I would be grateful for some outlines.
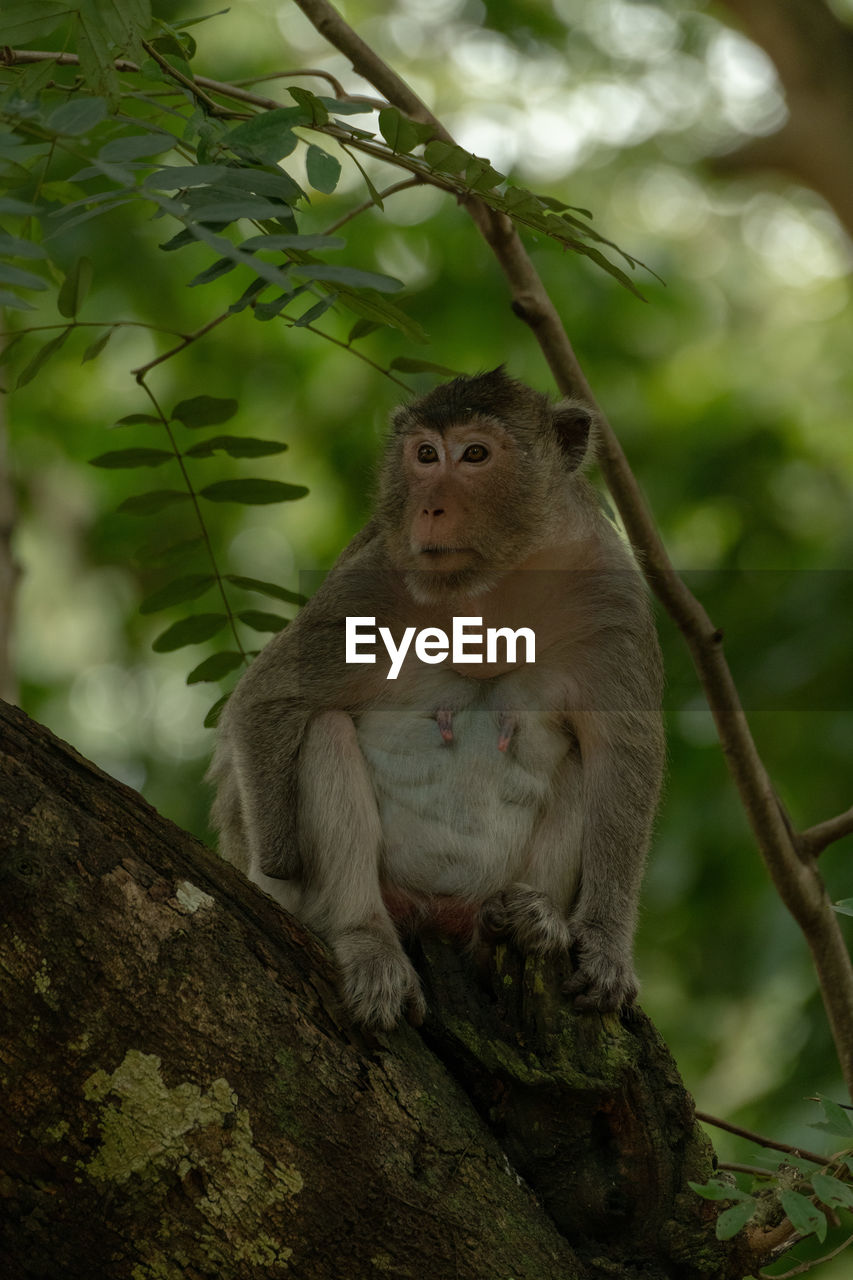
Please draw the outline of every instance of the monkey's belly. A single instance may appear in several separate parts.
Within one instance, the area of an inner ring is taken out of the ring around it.
[[[494,709],[477,706],[453,712],[451,741],[444,740],[435,717],[412,709],[376,710],[364,714],[357,726],[358,740],[373,780],[384,837],[383,875],[391,883],[416,893],[442,894],[474,900],[486,897],[521,875],[533,830],[549,796],[554,771],[569,749],[567,740],[543,714],[521,713],[505,751],[499,749],[502,719]]]

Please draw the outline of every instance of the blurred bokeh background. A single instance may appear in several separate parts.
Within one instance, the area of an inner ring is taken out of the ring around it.
[[[724,633],[728,656],[770,774],[797,824],[806,827],[849,806],[853,779],[853,431],[853,319],[850,241],[825,198],[782,172],[752,169],[742,149],[773,137],[790,110],[773,61],[737,26],[739,5],[621,0],[346,0],[344,15],[415,87],[465,146],[534,190],[593,211],[596,227],[653,269],[636,273],[642,302],[595,267],[542,239],[527,244],[656,514],[671,555]],[[149,408],[128,371],[167,349],[167,338],[140,327],[118,331],[97,361],[80,363],[96,329],[73,337],[34,381],[5,398],[18,511],[15,551],[22,571],[13,630],[17,696],[25,709],[106,769],[139,789],[160,811],[208,840],[205,771],[212,733],[201,724],[219,689],[184,682],[206,647],[158,656],[149,647],[165,616],[139,616],[138,603],[164,579],[138,548],[182,529],[183,514],[144,518],[115,514],[115,506],[149,479],[144,473],[95,471],[86,459],[129,443],[155,444],[156,427],[108,429],[119,417]],[[645,887],[638,950],[644,1006],[665,1036],[700,1107],[784,1140],[822,1149],[813,1095],[845,1096],[805,946],[771,887],[736,799],[683,644],[667,618],[659,620],[668,671],[669,780]],[[366,516],[386,415],[407,392],[355,355],[308,332],[243,312],[161,367],[151,382],[165,405],[200,393],[238,398],[241,411],[228,428],[288,442],[289,452],[262,462],[198,461],[198,484],[232,474],[262,474],[311,488],[308,498],[277,507],[218,507],[210,518],[222,568],[299,589],[301,572],[328,566]],[[411,355],[469,373],[505,361],[513,374],[549,391],[548,371],[530,333],[510,314],[504,281],[469,220],[450,198],[426,189],[403,192],[347,225],[346,261],[405,280],[405,308],[431,335],[427,348],[385,329],[358,344],[376,364]],[[94,261],[94,286],[81,318],[92,323],[120,318],[192,331],[231,303],[247,281],[186,286],[211,259],[205,249],[157,250],[175,229],[130,207],[82,224],[54,244],[60,263],[86,254]],[[230,81],[293,68],[326,67],[352,92],[365,89],[290,2],[246,0],[198,28],[195,72]],[[302,229],[324,230],[362,198],[363,180],[346,162],[338,193],[315,194]],[[850,838],[822,855],[833,899],[853,898]],[[7,329],[58,323],[52,304],[27,315],[7,313]],[[752,1147],[718,1135],[723,1158],[761,1162]],[[328,312],[320,326],[342,340],[352,320]],[[207,5],[160,3],[162,17],[206,12]],[[36,350],[34,334],[16,344],[12,372]],[[417,392],[434,380],[421,374],[401,376]],[[833,14],[853,21],[853,5],[834,0]],[[820,1274],[848,1274],[841,1259]],[[262,91],[288,98],[272,81]]]

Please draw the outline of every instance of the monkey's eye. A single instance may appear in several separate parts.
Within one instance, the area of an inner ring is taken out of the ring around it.
[[[476,443],[468,446],[465,450],[462,456],[464,460],[469,462],[478,463],[485,461],[489,455],[489,450],[482,444]]]
[[[431,463],[437,461],[438,455],[434,445],[423,443],[417,448],[417,458],[420,463]]]

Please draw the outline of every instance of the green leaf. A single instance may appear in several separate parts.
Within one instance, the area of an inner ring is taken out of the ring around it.
[[[48,283],[39,275],[5,262],[0,262],[0,283],[41,291],[48,289]]]
[[[35,307],[28,301],[4,289],[0,289],[0,307],[6,307],[24,311],[29,310],[35,310]]]
[[[267,456],[280,453],[288,449],[288,445],[281,442],[248,437],[226,436],[217,436],[201,442],[184,451],[184,457],[202,458],[212,456],[217,452],[223,452],[234,458]]]
[[[50,34],[69,14],[69,5],[51,0],[23,0],[22,3],[5,4],[0,15],[0,45],[14,47],[27,43],[38,37]]]
[[[201,495],[210,501],[223,502],[233,502],[254,505],[296,500],[306,495],[309,491],[306,487],[293,485],[273,480],[248,478],[219,481],[200,490]]]
[[[299,106],[301,119],[304,123],[317,126],[322,126],[328,123],[328,111],[319,97],[304,88],[296,86],[288,86],[288,91]]]
[[[853,1187],[837,1178],[824,1174],[816,1173],[811,1176],[811,1182],[815,1193],[822,1203],[831,1206],[838,1206],[848,1208],[853,1208]]]
[[[853,899],[845,899],[833,904],[833,908],[837,913],[853,916]]]
[[[244,589],[258,592],[291,604],[301,605],[306,602],[306,597],[302,594],[291,591],[272,583],[244,576],[229,574],[225,576],[227,581]]]
[[[349,344],[376,331],[381,326],[374,321],[363,319],[358,319],[350,330],[347,339],[347,343]]]
[[[108,452],[89,460],[90,465],[97,467],[109,469],[115,469],[159,466],[168,461],[173,460],[175,455],[170,451],[145,448],[130,448],[117,451]]]
[[[105,330],[103,334],[92,343],[87,346],[81,359],[81,364],[96,358],[102,352],[112,336],[114,329],[112,327]]]
[[[780,1199],[782,1207],[795,1229],[803,1235],[815,1234],[818,1240],[822,1243],[825,1239],[827,1231],[827,1222],[825,1214],[815,1206],[805,1196],[798,1192],[790,1190],[781,1191]]]
[[[372,201],[379,209],[384,211],[384,204],[381,196],[375,185],[353,151],[344,148],[350,158],[359,170],[367,188]]]
[[[147,544],[137,552],[136,559],[141,565],[155,564],[186,563],[191,561],[196,552],[201,552],[205,550],[205,539],[201,534],[174,544],[162,545]]]
[[[220,10],[201,16],[190,18],[175,19],[172,26],[182,32],[184,29],[226,14],[231,11],[227,7]]]
[[[0,255],[20,258],[37,259],[44,259],[48,253],[40,243],[3,233],[0,236]]]
[[[432,372],[445,376],[457,376],[459,371],[436,363],[405,357],[396,357],[390,363],[389,368],[401,372],[411,373]]]
[[[8,197],[0,197],[0,214],[4,214],[16,216],[27,216],[38,215],[44,211],[37,204],[30,202]]]
[[[18,376],[15,386],[19,388],[30,382],[38,373],[42,367],[63,345],[69,336],[72,330],[70,325],[56,337],[43,346],[29,362]]]
[[[390,107],[380,110],[378,120],[380,132],[391,149],[396,153],[408,154],[419,144],[433,137],[435,130],[434,126],[417,123],[404,116],[397,108]]]
[[[275,164],[292,153],[299,141],[291,128],[302,119],[302,113],[298,107],[288,108],[278,108],[261,113],[231,130],[223,138],[224,145],[237,152],[248,152],[263,163]]]
[[[502,205],[509,214],[517,214],[540,215],[543,210],[543,205],[539,198],[526,189],[515,187],[508,187],[502,198]]]
[[[338,160],[320,147],[312,144],[307,148],[306,165],[306,171],[309,183],[314,189],[326,194],[330,194],[335,190],[341,174],[341,166]]]
[[[243,655],[235,651],[224,651],[210,656],[191,671],[186,678],[186,684],[218,681],[244,663]]]
[[[58,294],[57,306],[61,314],[67,318],[75,317],[87,295],[91,284],[93,273],[93,266],[91,260],[83,255],[75,263],[66,275]]]
[[[231,693],[226,693],[215,702],[208,711],[203,722],[204,727],[216,727],[221,713]]]
[[[281,207],[263,197],[247,194],[237,199],[217,195],[215,199],[187,210],[185,217],[194,222],[227,224],[236,220],[245,219],[260,221],[276,218],[281,211]]]
[[[256,610],[241,611],[237,616],[244,624],[257,631],[277,633],[289,624],[289,620],[278,615]]]
[[[347,100],[342,100],[320,95],[318,100],[324,105],[329,112],[338,115],[370,114],[375,108],[369,104]]]
[[[719,1216],[716,1223],[716,1237],[722,1241],[730,1239],[740,1231],[750,1219],[755,1211],[756,1205],[753,1197],[749,1198],[722,1212]]]
[[[201,272],[188,282],[188,287],[194,287],[201,284],[209,283],[234,270],[237,264],[229,258],[220,258],[205,270]]]
[[[235,314],[244,310],[262,293],[269,287],[268,283],[262,279],[254,279],[236,302],[232,303],[228,310],[230,314]]]
[[[115,422],[113,426],[125,426],[145,424],[156,424],[160,425],[161,421],[158,417],[145,413],[133,413],[123,417]]]
[[[116,509],[120,512],[137,515],[150,515],[157,514],[168,506],[190,500],[190,494],[184,491],[171,490],[152,491],[125,499]]]
[[[72,136],[80,136],[95,127],[107,116],[108,104],[103,98],[95,97],[75,96],[52,112],[46,123],[48,129],[58,134]]]
[[[293,322],[295,327],[306,327],[312,324],[333,307],[339,297],[339,293],[333,293],[324,299],[318,302],[311,307]]]
[[[226,614],[200,614],[176,622],[154,640],[152,647],[156,652],[169,652],[188,645],[201,643],[209,639],[229,623]]]
[[[424,159],[430,167],[440,172],[455,174],[461,172],[474,158],[471,154],[457,145],[437,140],[428,143],[424,151]]]
[[[292,274],[310,281],[319,281],[339,283],[353,289],[370,288],[382,293],[392,293],[403,289],[403,283],[392,277],[355,268],[322,263],[292,263],[290,269]]]
[[[171,150],[176,144],[177,139],[173,135],[166,133],[136,133],[109,140],[99,151],[97,157],[99,161],[107,163],[117,163],[145,158]]]
[[[294,235],[271,234],[254,236],[243,241],[240,246],[244,251],[278,250],[325,251],[346,247],[346,241],[341,237],[318,234]]]
[[[853,1121],[847,1111],[832,1100],[819,1095],[817,1099],[824,1113],[826,1120],[812,1123],[810,1127],[844,1138],[849,1145],[853,1145]]]
[[[745,1200],[753,1198],[735,1186],[716,1179],[711,1179],[703,1185],[693,1182],[688,1183],[692,1190],[704,1198],[712,1201]]]
[[[488,160],[474,156],[465,169],[465,182],[470,188],[482,192],[490,191],[494,187],[505,180],[505,176],[492,168]]]
[[[268,321],[278,316],[289,303],[308,286],[304,286],[299,290],[285,293],[267,302],[259,302],[254,305],[254,318],[259,321]]]
[[[215,575],[209,573],[188,575],[177,579],[145,598],[139,606],[139,613],[150,614],[183,602],[195,599],[205,593],[216,581]]]
[[[179,402],[172,411],[171,418],[178,420],[190,428],[199,428],[219,424],[228,420],[236,414],[239,406],[236,399],[217,398],[206,395],[201,395]]]

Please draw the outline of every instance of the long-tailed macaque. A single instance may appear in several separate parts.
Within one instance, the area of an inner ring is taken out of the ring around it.
[[[421,986],[400,940],[407,930],[429,927],[474,940],[512,939],[522,950],[572,956],[575,967],[565,986],[580,1009],[616,1010],[637,995],[632,949],[640,881],[661,781],[660,660],[644,585],[633,561],[578,469],[587,453],[593,415],[578,401],[551,402],[499,370],[455,379],[396,411],[381,473],[376,511],[295,621],[268,644],[241,680],[223,711],[211,776],[218,788],[214,809],[223,854],[329,942],[338,963],[344,1000],[355,1020],[388,1029],[404,1014],[417,1023],[426,1011]]]

